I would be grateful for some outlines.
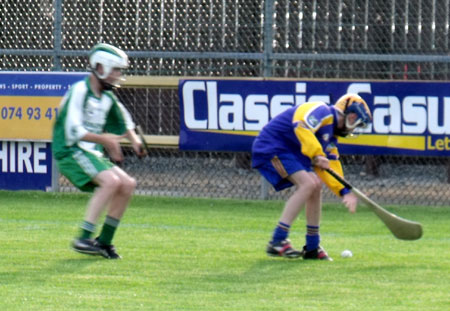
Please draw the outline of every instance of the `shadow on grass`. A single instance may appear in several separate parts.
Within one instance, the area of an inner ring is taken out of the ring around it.
[[[258,260],[243,273],[242,273],[241,277],[252,280],[256,282],[264,282],[275,281],[285,277],[290,277],[296,269],[300,266],[304,266],[306,262],[302,259],[275,258],[267,258]]]
[[[48,272],[51,273],[57,272],[60,273],[71,273],[79,271],[92,264],[106,260],[100,256],[92,256],[88,255],[82,256],[81,254],[79,258],[73,258],[58,260],[52,265],[47,268]]]
[[[298,269],[299,265],[304,266],[303,260],[291,260],[284,258],[268,258],[254,261],[246,270],[240,271],[229,269],[210,271],[196,275],[192,274],[176,280],[174,283],[172,279],[164,283],[173,293],[185,293],[212,292],[231,293],[240,293],[244,288],[264,285],[279,281],[284,278],[290,278],[295,270]]]

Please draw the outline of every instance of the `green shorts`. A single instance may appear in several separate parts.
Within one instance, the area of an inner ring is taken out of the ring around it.
[[[111,169],[114,165],[112,162],[105,158],[97,156],[80,148],[71,148],[71,152],[67,156],[56,161],[60,173],[66,177],[75,186],[82,191],[88,192],[92,192],[98,185],[93,182],[93,180],[100,172]]]

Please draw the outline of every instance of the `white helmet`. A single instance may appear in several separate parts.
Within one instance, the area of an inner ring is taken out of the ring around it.
[[[104,43],[99,43],[93,47],[89,55],[89,62],[91,69],[97,77],[101,80],[106,79],[114,68],[126,69],[128,66],[128,57],[126,53],[120,49],[108,44]],[[101,76],[96,70],[98,64],[101,64],[103,67],[103,73]]]

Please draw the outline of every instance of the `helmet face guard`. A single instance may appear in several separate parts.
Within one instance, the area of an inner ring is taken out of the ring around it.
[[[111,45],[104,43],[99,43],[93,47],[89,55],[89,59],[90,69],[94,74],[100,81],[104,89],[110,89],[114,87],[118,87],[123,79],[119,79],[111,84],[105,81],[114,69],[126,69],[128,66],[128,58],[127,54],[123,51]],[[103,69],[103,73],[101,75],[97,70],[98,64],[102,65]]]
[[[353,102],[353,104],[348,107],[346,111],[345,125],[347,129],[352,129],[352,130],[358,127],[361,128],[366,128],[371,122],[371,117],[369,113],[364,104],[365,103],[359,102]],[[352,123],[350,123],[349,116],[350,113],[355,113],[356,117]]]
[[[350,134],[357,128],[366,128],[372,121],[372,116],[367,104],[359,95],[353,94],[346,94],[339,99],[334,106],[344,117],[344,129],[339,129],[336,131],[336,135],[344,137]],[[353,116],[350,114],[354,114]]]

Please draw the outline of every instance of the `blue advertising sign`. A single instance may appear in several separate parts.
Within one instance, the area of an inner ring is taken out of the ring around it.
[[[51,148],[50,144],[53,124],[55,120],[62,97],[69,89],[72,84],[86,77],[88,73],[12,72],[0,72],[0,189],[13,190],[45,190],[51,186],[52,166]]]
[[[50,141],[52,126],[57,114],[59,105],[62,97],[67,91],[73,83],[83,79],[88,73],[65,73],[61,72],[57,73],[17,72],[0,72],[0,140],[21,140],[44,141]]]
[[[12,142],[2,141],[0,144],[0,166],[1,170],[0,179],[0,189],[11,190],[45,190],[51,186],[51,177],[52,169],[51,160],[52,162],[50,143],[40,142]]]
[[[407,82],[395,81],[383,82],[355,81],[243,80],[180,80],[179,87],[180,109],[180,149],[189,150],[232,151],[250,151],[253,140],[263,126],[279,113],[290,107],[309,101],[321,101],[332,105],[338,98],[346,93],[357,93],[366,100],[373,114],[373,124],[362,132],[357,138],[339,139],[339,149],[341,154],[386,154],[446,156],[450,155],[450,83],[442,82]]]

